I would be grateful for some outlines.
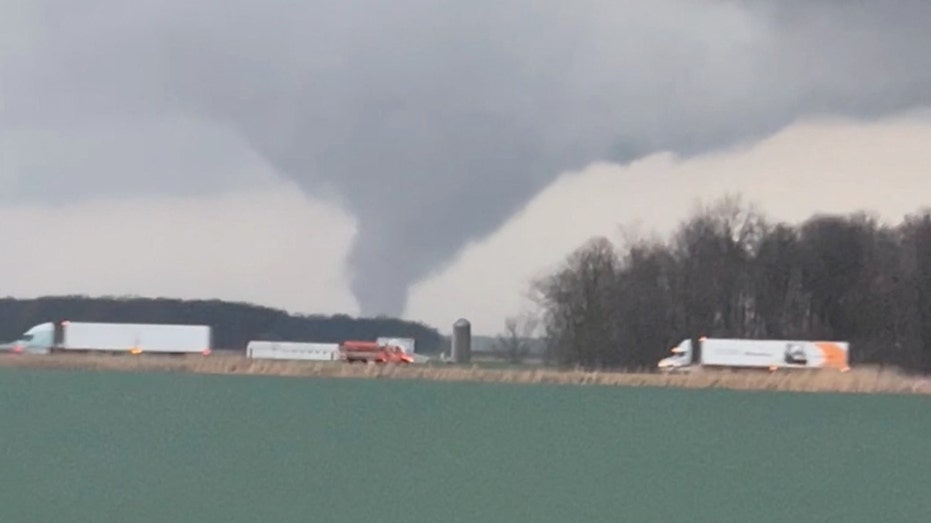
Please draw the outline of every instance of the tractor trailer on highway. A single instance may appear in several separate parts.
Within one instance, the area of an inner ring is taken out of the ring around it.
[[[677,346],[671,349],[672,355],[661,360],[657,367],[664,372],[688,371],[697,368],[736,368],[762,369],[773,371],[780,369],[835,369],[841,371],[849,370],[848,361],[849,343],[840,341],[757,340],[747,339],[701,338],[695,343],[689,339],[684,340]]]
[[[147,353],[172,354],[198,354],[207,355],[211,354],[212,332],[208,325],[117,323],[62,321],[42,323],[31,328],[12,344],[12,352],[44,354],[69,352],[120,353],[138,354]]]

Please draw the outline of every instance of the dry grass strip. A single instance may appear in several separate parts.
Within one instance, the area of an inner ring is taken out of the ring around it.
[[[30,368],[57,368],[117,371],[155,371],[218,374],[345,378],[371,378],[471,382],[521,383],[641,387],[705,388],[807,392],[876,393],[897,394],[931,394],[931,379],[909,376],[895,369],[870,367],[855,368],[846,373],[829,370],[811,371],[778,371],[771,374],[766,372],[702,371],[679,375],[627,372],[589,372],[578,370],[560,370],[544,368],[512,369],[494,369],[455,365],[404,365],[350,364],[335,362],[253,360],[237,355],[224,355],[172,357],[160,356],[116,356],[85,354],[12,355],[0,355],[0,366]]]

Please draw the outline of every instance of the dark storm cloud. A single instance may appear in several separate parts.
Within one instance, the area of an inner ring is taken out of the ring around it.
[[[598,160],[624,161],[665,148],[687,155],[754,139],[809,113],[836,113],[870,117],[928,102],[931,77],[927,51],[931,42],[931,2],[748,1],[659,1],[429,2],[425,0],[185,1],[48,0],[17,4],[17,35],[1,41],[4,112],[0,130],[0,151],[10,150],[10,140],[33,141],[38,155],[52,154],[42,133],[75,138],[87,126],[126,140],[138,140],[147,151],[160,151],[177,132],[139,132],[139,128],[184,130],[191,117],[235,132],[282,175],[298,181],[310,193],[330,187],[359,220],[359,236],[351,256],[353,287],[365,314],[401,312],[409,285],[447,263],[466,242],[488,235],[561,172]],[[227,183],[227,169],[188,166],[186,159],[138,172],[71,155],[66,170],[92,187],[185,189],[192,178],[212,186]],[[63,174],[65,167],[24,160],[15,162],[18,195],[42,195],[36,188]],[[218,162],[228,153],[216,146],[202,152]],[[584,202],[565,202],[566,220]],[[131,162],[134,148],[120,147]]]

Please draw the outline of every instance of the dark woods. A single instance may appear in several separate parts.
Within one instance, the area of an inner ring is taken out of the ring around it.
[[[344,315],[325,316],[321,315],[304,316],[292,315],[280,310],[248,304],[218,301],[134,298],[93,298],[78,296],[64,296],[21,300],[10,298],[0,299],[0,341],[12,341],[27,329],[39,323],[64,320],[85,321],[206,324],[213,327],[213,346],[218,349],[244,350],[249,340],[276,340],[322,342],[339,342],[351,339],[372,340],[380,336],[393,337],[410,337],[416,340],[418,352],[429,353],[443,349],[444,338],[436,329],[417,323],[390,318],[354,318]]]
[[[626,240],[620,249],[603,237],[592,240],[571,255],[560,270],[534,285],[535,296],[541,308],[550,361],[557,364],[598,368],[650,368],[682,339],[705,335],[715,337],[821,339],[850,341],[852,364],[886,364],[923,372],[931,372],[931,212],[908,216],[899,226],[887,226],[862,213],[845,216],[816,216],[797,226],[773,223],[738,198],[729,197],[698,211],[667,240],[637,238]]]

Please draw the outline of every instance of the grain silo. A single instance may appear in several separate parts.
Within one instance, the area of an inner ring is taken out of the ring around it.
[[[455,363],[469,363],[471,358],[471,325],[469,321],[465,319],[459,319],[453,324],[452,345],[452,358]]]

